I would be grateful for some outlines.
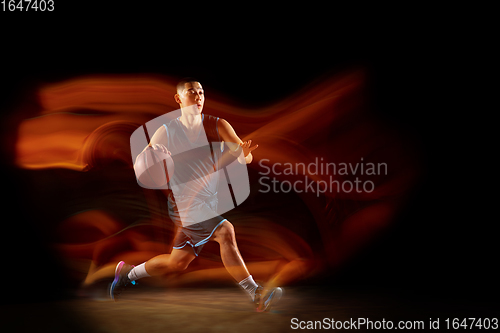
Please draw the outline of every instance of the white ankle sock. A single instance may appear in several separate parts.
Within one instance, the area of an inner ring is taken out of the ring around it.
[[[258,287],[258,286],[253,279],[252,275],[249,275],[248,277],[239,282],[239,284],[244,290],[248,292],[253,301],[255,298],[255,292]]]
[[[128,274],[128,278],[132,281],[134,281],[138,279],[146,277],[150,277],[145,268],[145,263],[143,263],[133,268]]]

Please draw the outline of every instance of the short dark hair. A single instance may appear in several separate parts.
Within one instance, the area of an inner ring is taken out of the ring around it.
[[[199,82],[196,78],[190,77],[185,77],[178,81],[177,85],[176,86],[176,91],[178,92],[180,88],[181,90],[184,89],[185,85],[185,83],[194,82]]]

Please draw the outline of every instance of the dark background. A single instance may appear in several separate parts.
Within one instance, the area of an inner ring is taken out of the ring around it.
[[[498,293],[496,229],[497,218],[492,213],[495,190],[490,182],[494,176],[485,167],[491,163],[483,149],[488,142],[485,137],[486,111],[475,103],[473,107],[467,103],[471,96],[456,88],[469,84],[470,67],[477,63],[463,60],[463,55],[453,42],[461,30],[442,30],[439,17],[428,19],[425,24],[407,17],[393,20],[365,20],[349,10],[352,18],[341,22],[343,11],[319,14],[325,10],[300,11],[288,16],[281,11],[270,13],[262,8],[246,15],[225,15],[223,20],[216,19],[203,9],[188,5],[179,11],[175,8],[161,10],[133,8],[124,9],[120,4],[92,8],[92,1],[83,8],[57,2],[57,13],[2,13],[4,37],[2,41],[2,136],[4,152],[2,162],[6,179],[4,189],[7,197],[3,202],[5,235],[19,235],[33,247],[20,250],[8,244],[11,238],[2,240],[13,287],[18,295],[11,300],[22,303],[26,297],[42,300],[64,296],[53,292],[64,283],[57,266],[36,230],[36,213],[30,210],[23,193],[29,190],[29,185],[18,179],[21,173],[12,165],[12,149],[15,139],[15,127],[21,120],[15,111],[35,102],[32,98],[38,86],[47,82],[55,82],[83,74],[112,73],[155,73],[181,77],[194,76],[211,88],[244,105],[263,105],[290,95],[312,81],[358,68],[367,72],[366,103],[370,111],[405,131],[419,147],[424,167],[422,178],[412,195],[412,199],[385,235],[373,243],[335,275],[316,282],[331,286],[345,285],[354,288],[380,288],[398,292],[403,291],[424,297],[494,302]],[[44,287],[25,289],[35,283]],[[175,19],[190,12],[186,20]],[[21,254],[12,259],[7,253]]]

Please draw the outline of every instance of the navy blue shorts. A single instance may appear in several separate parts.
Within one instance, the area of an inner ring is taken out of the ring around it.
[[[219,215],[213,217],[198,223],[189,224],[183,225],[179,215],[175,201],[170,193],[168,203],[169,215],[173,222],[178,226],[178,230],[174,240],[173,249],[179,249],[183,248],[187,245],[191,246],[196,256],[199,255],[203,247],[209,240],[215,231],[226,219]],[[212,200],[206,203],[203,208],[213,210],[217,205],[216,200]]]
[[[187,245],[192,247],[195,255],[198,256],[200,253],[203,247],[209,240],[217,228],[219,226],[226,220],[223,217],[219,216],[200,223],[193,224],[187,227],[180,227],[174,240],[174,249],[179,249],[183,248]]]

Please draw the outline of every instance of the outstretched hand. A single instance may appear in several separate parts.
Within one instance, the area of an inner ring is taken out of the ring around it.
[[[245,141],[241,143],[240,142],[240,147],[241,145],[245,157],[247,157],[251,152],[257,148],[258,148],[258,145],[251,146],[252,140],[247,140],[249,141]]]

